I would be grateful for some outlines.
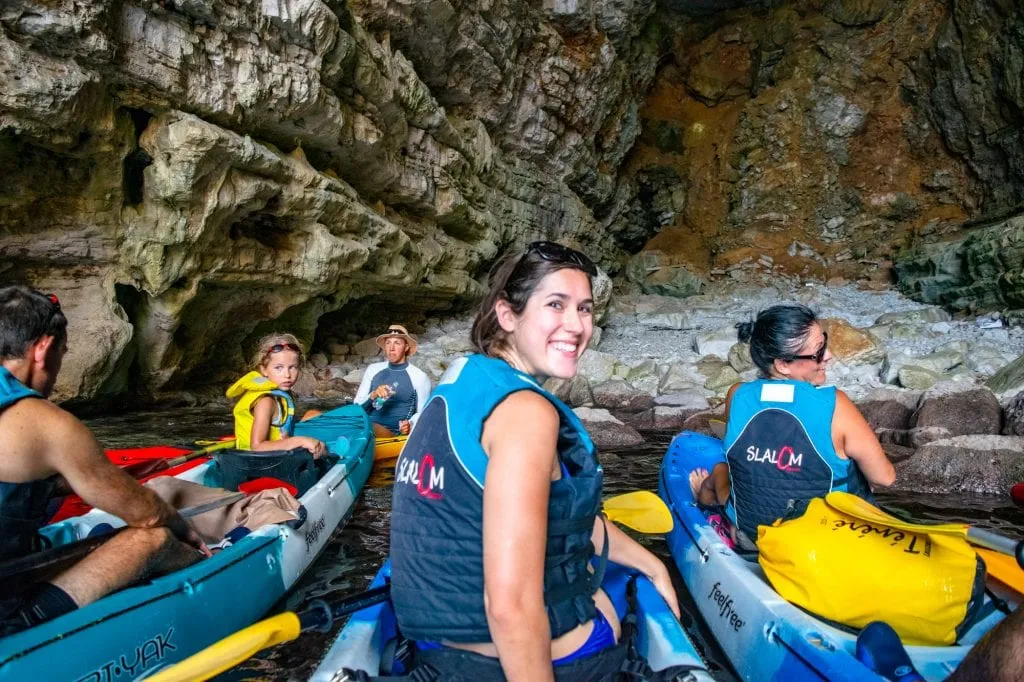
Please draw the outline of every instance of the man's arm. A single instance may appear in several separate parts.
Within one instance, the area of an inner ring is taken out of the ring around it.
[[[181,540],[201,549],[202,541],[172,506],[109,461],[89,429],[71,414],[48,402],[38,401],[31,411],[37,413],[35,423],[46,426],[38,429],[39,455],[48,467],[61,475],[73,491],[89,504],[119,517],[129,526],[143,528],[166,526]]]
[[[369,400],[370,388],[373,379],[380,370],[380,363],[374,363],[369,366],[364,373],[359,387],[353,399],[353,404],[360,405],[365,405]]]

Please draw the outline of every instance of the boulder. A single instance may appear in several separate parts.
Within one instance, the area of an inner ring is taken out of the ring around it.
[[[726,325],[710,331],[699,334],[694,337],[693,349],[699,356],[709,356],[713,355],[724,360],[728,358],[731,349],[737,342],[737,330],[735,325]]]
[[[435,343],[446,355],[463,355],[473,351],[473,347],[468,330],[463,330],[457,332],[444,335],[437,339]]]
[[[756,368],[750,354],[750,347],[748,343],[736,342],[729,350],[727,359],[730,365],[737,373],[742,373]]]
[[[943,380],[943,374],[927,369],[912,365],[904,365],[899,369],[898,376],[899,385],[907,389],[914,390],[925,390],[930,388]]]
[[[632,257],[626,266],[626,278],[640,287],[645,294],[662,295],[683,298],[699,294],[704,286],[703,280],[682,265],[673,263],[660,251],[653,250],[641,252]]]
[[[543,386],[564,402],[574,407],[594,405],[589,381],[584,377],[578,374],[569,380],[557,379],[549,379]]]
[[[622,380],[611,380],[592,386],[593,403],[596,407],[625,412],[640,412],[651,408],[655,402],[652,396],[636,389],[629,382]]]
[[[607,410],[584,407],[579,407],[574,410],[585,426],[591,438],[598,449],[617,449],[634,447],[644,442],[642,436],[632,427],[625,424],[610,414]]]
[[[612,379],[617,361],[616,357],[610,354],[595,350],[587,349],[580,358],[577,369],[577,376],[585,377],[593,384],[598,384]]]
[[[935,307],[926,307],[908,311],[885,313],[876,318],[874,325],[881,325],[897,323],[912,324],[926,324],[952,320],[951,315],[941,308]]]
[[[693,414],[686,418],[682,425],[681,430],[698,432],[713,437],[720,438],[724,429],[724,405],[713,409],[706,410]],[[711,425],[713,421],[716,425]]]
[[[891,384],[898,380],[901,369],[905,366],[911,366],[936,373],[941,374],[961,364],[964,360],[963,354],[953,349],[949,349],[919,356],[912,355],[900,350],[891,350],[887,352],[879,374],[880,378],[884,383]]]
[[[365,339],[360,341],[353,346],[352,351],[355,355],[367,358],[377,356],[380,352],[380,347],[378,346],[374,336],[374,338]]]
[[[1024,436],[1024,390],[1009,401],[1004,408],[1002,434],[1012,436]]]
[[[637,323],[646,328],[653,329],[670,329],[679,330],[691,328],[691,314],[683,301],[671,297],[650,295],[637,297],[634,308]]]
[[[992,392],[985,388],[976,388],[965,390],[956,390],[957,386],[943,385],[936,390],[925,393],[921,400],[914,425],[916,427],[940,427],[948,430],[952,436],[975,434],[1000,434],[1002,411],[998,401]]]
[[[658,406],[675,407],[683,408],[694,412],[706,410],[710,407],[706,396],[700,389],[691,389],[674,393],[662,395],[654,399],[654,405]]]
[[[884,356],[884,351],[875,338],[870,334],[854,327],[841,318],[825,318],[820,321],[823,331],[828,334],[828,346],[833,355],[839,360],[846,364],[870,364],[880,362]]]
[[[885,429],[905,430],[911,428],[914,414],[922,396],[922,392],[884,388],[880,388],[871,392],[858,402],[857,407],[874,430]]]
[[[1012,436],[990,435],[964,435],[928,443],[920,448],[913,456],[895,464],[897,473],[896,489],[944,494],[966,492],[1006,495],[1012,485],[1024,479],[1024,439]]]
[[[707,378],[701,374],[689,363],[672,363],[665,368],[659,387],[659,393],[668,394],[686,390],[703,385]]]
[[[1024,389],[1024,355],[1022,355],[998,371],[986,381],[986,386],[998,395],[1014,395]]]

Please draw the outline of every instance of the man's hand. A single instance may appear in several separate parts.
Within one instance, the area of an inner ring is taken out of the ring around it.
[[[380,384],[370,395],[370,399],[379,399],[386,400],[392,396],[392,392],[391,387],[387,384]]]
[[[411,422],[408,420],[399,420],[399,430],[400,434],[404,435],[408,435],[411,430]]]
[[[210,551],[198,534],[175,510],[173,516],[169,517],[166,524],[169,530],[182,542],[195,548],[202,554],[207,557],[212,555]]]

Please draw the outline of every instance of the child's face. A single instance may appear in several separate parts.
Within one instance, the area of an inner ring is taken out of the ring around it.
[[[261,367],[261,373],[283,390],[290,390],[299,377],[300,371],[300,358],[298,352],[287,349],[269,354]]]

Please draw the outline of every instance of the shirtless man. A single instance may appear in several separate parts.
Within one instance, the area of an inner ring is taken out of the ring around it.
[[[22,286],[0,287],[0,443],[0,561],[7,561],[41,549],[37,530],[45,524],[47,503],[59,487],[67,487],[89,504],[122,518],[128,526],[79,562],[0,602],[0,636],[5,636],[79,608],[143,578],[183,568],[210,552],[174,508],[108,461],[96,439],[77,418],[45,399],[53,389],[67,346],[67,321],[56,298]]]

